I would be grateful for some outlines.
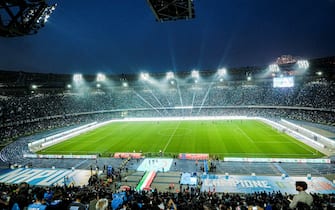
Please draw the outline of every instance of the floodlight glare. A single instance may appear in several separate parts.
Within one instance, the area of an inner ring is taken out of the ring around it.
[[[319,71],[315,73],[319,76],[322,76],[323,73],[320,71]]]
[[[199,71],[194,70],[191,72],[191,76],[194,78],[199,78]]]
[[[30,87],[33,89],[37,89],[37,85],[34,85],[34,84]]]
[[[223,82],[223,78],[220,78],[219,81],[222,82]]]
[[[77,82],[81,82],[83,79],[82,74],[74,74],[73,77],[73,81],[79,83]]]
[[[99,84],[96,84],[96,87],[99,88],[101,87],[101,84],[97,83]]]
[[[252,77],[251,76],[247,76],[247,81],[251,81]]]
[[[98,72],[96,80],[99,82],[102,82],[106,80],[106,78],[105,74],[99,73]]]
[[[224,76],[225,75],[227,70],[225,69],[227,68],[222,68],[218,69],[218,76]]]
[[[174,85],[175,83],[174,79],[173,81],[172,79],[170,82],[171,85]]]
[[[272,64],[270,65],[269,66],[269,70],[274,73],[276,73],[280,71],[278,64]]]
[[[147,73],[141,73],[141,76],[140,74],[141,79],[146,80],[150,79],[149,78],[149,74]]]
[[[166,76],[168,80],[169,79],[173,79],[174,77],[174,73],[172,72],[167,72]]]
[[[124,87],[128,87],[128,83],[127,82],[123,82],[122,85]]]
[[[309,66],[309,62],[306,60],[299,60],[298,62],[297,60],[298,68],[303,69],[307,69]]]
[[[67,87],[68,89],[72,88],[71,84],[68,84]]]

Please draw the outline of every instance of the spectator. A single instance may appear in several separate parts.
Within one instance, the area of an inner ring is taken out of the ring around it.
[[[298,194],[293,197],[293,200],[289,199],[290,203],[291,202],[289,206],[291,209],[295,209],[298,205],[302,205],[305,204],[309,206],[311,206],[313,202],[313,197],[305,191],[307,188],[307,183],[302,181],[297,181],[296,184],[296,189],[298,192]]]
[[[29,204],[27,209],[30,210],[44,210],[48,207],[44,204],[43,196],[44,198],[44,191],[40,190],[40,191],[36,193],[34,197],[35,197],[35,202],[31,204]]]
[[[86,206],[82,203],[81,204],[82,195],[81,193],[77,193],[75,196],[75,201],[74,201],[68,206],[68,210],[86,210]]]
[[[96,206],[96,210],[104,210],[108,209],[109,204],[108,199],[104,198],[100,199],[97,201],[95,208]]]

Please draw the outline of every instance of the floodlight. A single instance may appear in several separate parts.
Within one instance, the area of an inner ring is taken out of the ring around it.
[[[298,68],[304,69],[307,69],[309,66],[309,62],[306,60],[299,60],[298,62],[297,60]]]
[[[319,76],[322,76],[323,75],[322,71],[319,71],[315,73]]]
[[[174,77],[174,73],[172,72],[167,72],[166,76],[168,80],[169,79],[173,79]]]
[[[194,70],[191,72],[191,76],[194,78],[199,78],[199,71]]]
[[[251,76],[247,76],[247,81],[251,81],[252,79],[252,77]]]
[[[106,78],[105,74],[99,73],[98,72],[96,79],[98,82],[102,82],[106,80]]]
[[[149,74],[147,73],[141,73],[140,75],[141,79],[146,80],[150,79],[149,78]]]
[[[71,84],[68,84],[67,87],[68,89],[72,88]]]
[[[30,87],[33,89],[37,89],[37,85],[34,84]]]
[[[269,66],[269,70],[274,73],[276,73],[280,71],[278,64],[272,64],[270,65]]]
[[[173,81],[172,79],[170,82],[171,85],[174,85],[175,83],[174,79]]]
[[[225,69],[227,68],[221,68],[219,69],[218,70],[218,76],[220,76],[220,77],[225,75],[227,70]]]
[[[98,88],[102,87],[101,86],[101,84],[97,83],[96,86]]]
[[[123,82],[122,85],[124,87],[128,87],[128,83],[127,82]]]
[[[223,78],[220,78],[219,81],[222,82],[224,81]]]
[[[73,77],[73,81],[78,83],[82,81],[83,79],[83,78],[82,74],[74,74]]]
[[[8,0],[4,1],[0,1],[0,36],[9,37],[21,36],[28,35],[32,35],[37,33],[39,29],[45,26],[45,24],[50,16],[56,8],[57,4],[49,5],[47,4],[46,0],[14,0]]]

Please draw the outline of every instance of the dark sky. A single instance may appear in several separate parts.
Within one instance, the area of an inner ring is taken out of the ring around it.
[[[274,61],[279,55],[289,54],[306,58],[314,58],[335,55],[335,0],[194,0],[196,18],[188,21],[182,20],[162,23],[156,22],[154,16],[145,0],[102,0],[98,1],[78,0],[58,0],[58,6],[45,27],[40,30],[38,34],[30,36],[13,38],[0,38],[0,69],[11,70],[20,70],[32,72],[61,73],[92,73],[103,72],[108,74],[131,73],[136,73],[141,71],[154,72],[202,70],[216,69],[220,67],[236,67],[260,65],[267,65]]]

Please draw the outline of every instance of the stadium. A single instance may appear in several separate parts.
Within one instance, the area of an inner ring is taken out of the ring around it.
[[[162,71],[154,70],[143,71],[134,63],[135,71],[113,72],[108,71],[68,73],[53,71],[15,70],[8,63],[23,63],[30,59],[11,59],[6,55],[0,61],[0,83],[0,209],[100,209],[253,209],[335,209],[335,56],[298,56],[285,54],[260,65],[240,65],[236,67],[210,67],[178,69]],[[55,22],[47,21],[57,7],[61,7],[59,18],[63,15],[68,2],[49,4],[45,1],[18,0],[14,1],[0,1],[0,36],[10,40],[5,47],[19,45],[20,51],[29,53],[29,49],[22,50],[21,44],[28,46],[43,37],[36,34],[47,24],[63,39],[70,36],[70,31],[60,30]],[[156,31],[157,36],[166,29],[183,30],[189,27],[178,22],[195,20],[194,2],[190,0],[147,0],[148,8],[160,31]],[[137,63],[136,56],[154,65],[156,57],[148,50],[134,56],[129,50],[124,58],[120,48],[121,60]],[[312,196],[312,204],[303,202],[291,207],[299,188],[298,183],[306,183],[306,192]],[[87,37],[78,39],[76,30],[75,45],[82,44],[93,60],[102,61],[101,54],[85,45]],[[34,68],[40,70],[46,61],[51,70],[58,64],[42,57],[27,63],[34,63]],[[72,44],[68,43],[66,55],[73,59]],[[80,52],[79,64],[85,67],[85,52]],[[103,38],[94,28],[94,44],[101,45],[95,39]],[[127,24],[127,20],[120,17],[115,22]],[[207,50],[205,40],[200,55]],[[117,28],[111,31],[101,30],[115,35]],[[85,27],[90,28],[90,22],[85,22]],[[189,46],[190,58],[194,55]],[[140,35],[131,39],[141,40]],[[218,63],[227,58],[223,55]],[[170,52],[175,51],[171,43]],[[211,63],[216,59],[207,58]],[[35,38],[25,39],[27,35]]]
[[[334,193],[334,153],[335,149],[334,134],[334,57],[308,60],[308,68],[299,66],[298,63],[276,65],[281,71],[273,71],[273,65],[268,67],[240,68],[235,71],[223,68],[217,71],[185,72],[177,75],[170,72],[153,75],[142,73],[138,75],[86,75],[52,75],[21,72],[2,72],[1,114],[2,118],[1,135],[2,142],[1,159],[3,174],[0,179],[13,184],[25,181],[31,184],[44,186],[67,185],[78,186],[92,184],[97,180],[112,178],[110,185],[114,189],[126,186],[139,190],[149,190],[154,189],[174,191],[170,188],[182,190],[199,187],[202,192],[210,191],[225,192],[229,190],[234,193],[271,192],[278,190],[294,194],[290,185],[296,180],[305,180],[311,187],[311,192],[326,194]],[[230,182],[238,182],[244,187],[225,186]],[[268,184],[264,187],[260,183],[259,179],[265,179]],[[20,77],[25,78],[21,84],[17,82]],[[271,187],[270,182],[280,183]],[[278,79],[287,81],[277,83]]]

